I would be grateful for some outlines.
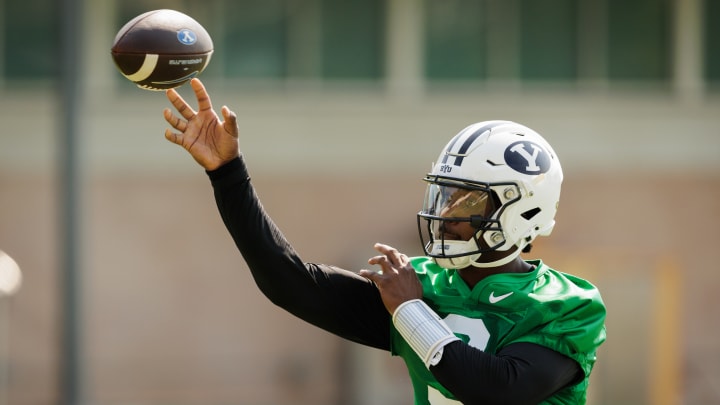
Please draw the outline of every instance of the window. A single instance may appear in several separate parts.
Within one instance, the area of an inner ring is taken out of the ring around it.
[[[221,7],[223,20],[216,45],[218,62],[222,64],[220,69],[225,76],[240,78],[273,79],[294,78],[359,79],[375,79],[384,75],[385,5],[382,0],[347,0],[340,2],[329,0],[224,0]]]
[[[425,73],[428,79],[484,79],[486,75],[487,44],[485,7],[483,1],[473,0],[445,0],[441,1],[425,0],[425,40],[426,44],[425,59]]]
[[[243,0],[230,0],[223,3],[223,25],[224,29],[216,46],[222,54],[218,58],[222,63],[222,70],[227,77],[259,78],[281,78],[287,75],[287,30],[288,20],[286,12],[286,0],[265,0],[261,1]]]
[[[382,77],[384,73],[385,11],[385,2],[380,0],[322,0],[322,33],[322,77],[332,79],[374,79]]]
[[[609,33],[608,42],[608,74],[610,79],[625,80],[629,79],[634,80],[661,80],[668,79],[671,65],[670,38],[670,2],[666,0],[607,0],[608,4]]]
[[[3,65],[0,71],[8,79],[46,79],[58,77],[61,71],[61,60],[59,52],[62,35],[60,23],[58,2],[50,0],[32,0],[12,1],[0,1],[3,11],[0,22],[2,31],[0,38],[4,43],[0,46],[3,53],[1,59]]]
[[[670,0],[593,0],[581,3],[574,0],[450,0],[438,1],[426,0],[424,4],[426,20],[425,28],[426,38],[425,72],[428,79],[492,80],[496,78],[527,81],[545,80],[574,82],[580,79],[639,80],[667,81],[670,77],[671,55]],[[719,72],[720,58],[716,57],[708,70],[712,72]]]
[[[705,66],[704,73],[705,79],[712,82],[716,82],[720,81],[720,24],[717,23],[720,21],[720,2],[712,0],[704,0],[705,9],[703,14],[705,30],[704,35],[704,44]]]
[[[437,1],[427,0],[425,4],[426,26],[426,53],[425,64],[426,76],[430,79],[531,79],[574,80],[577,75],[577,8],[575,0],[453,0]]]
[[[573,0],[531,0],[522,2],[521,13],[521,78],[527,79],[574,80],[577,75],[577,25],[578,17],[577,2]]]
[[[425,0],[414,4],[423,8],[421,25],[416,32],[423,32],[423,70],[427,81],[563,81],[571,83],[586,79],[616,81],[645,81],[666,82],[672,79],[672,8],[678,0],[477,0]],[[382,0],[183,0],[177,8],[204,21],[214,40],[216,50],[207,73],[230,78],[282,80],[302,78],[340,80],[376,80],[385,77],[387,2]],[[58,77],[61,67],[59,50],[62,36],[61,3],[51,0],[0,0],[0,74],[5,79],[45,79]],[[704,79],[711,82],[720,81],[720,39],[720,1],[702,1],[704,29]],[[114,0],[112,7],[116,8],[114,27],[119,27],[142,12],[170,6],[166,0]]]

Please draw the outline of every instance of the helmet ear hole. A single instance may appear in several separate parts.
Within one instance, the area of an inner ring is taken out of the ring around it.
[[[488,215],[492,215],[496,210],[500,208],[503,204],[501,200],[498,196],[496,192],[496,191],[491,189],[489,195],[491,199],[492,205],[492,212],[488,213]]]
[[[529,220],[535,216],[542,211],[541,208],[537,207],[530,210],[524,212],[520,215],[526,220]]]

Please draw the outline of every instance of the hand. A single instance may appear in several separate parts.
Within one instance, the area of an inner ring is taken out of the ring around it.
[[[181,116],[177,116],[168,108],[164,109],[163,114],[166,121],[180,133],[174,132],[170,129],[166,129],[165,136],[169,141],[181,146],[190,153],[197,162],[208,171],[214,170],[235,158],[239,155],[238,144],[238,130],[236,114],[223,105],[221,111],[224,121],[220,121],[218,116],[213,109],[210,97],[200,80],[195,78],[191,80],[191,85],[197,99],[199,112],[195,112],[185,100],[173,89],[168,89],[165,95]]]
[[[364,269],[360,271],[360,275],[374,282],[377,286],[379,290],[384,304],[389,313],[393,314],[399,305],[406,301],[422,298],[422,286],[407,256],[391,246],[378,243],[373,246],[381,255],[375,256],[369,259],[368,263],[372,265],[379,265],[383,272],[376,272]]]

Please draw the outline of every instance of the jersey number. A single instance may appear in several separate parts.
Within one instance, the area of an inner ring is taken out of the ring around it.
[[[443,320],[453,332],[465,335],[469,337],[467,344],[480,350],[485,350],[490,337],[489,332],[482,319],[469,318],[461,315],[454,314],[450,314]]]

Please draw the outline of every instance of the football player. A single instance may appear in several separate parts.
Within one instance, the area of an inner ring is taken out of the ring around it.
[[[198,102],[197,112],[174,90],[167,90],[167,97],[178,113],[166,108],[162,114],[171,127],[164,134],[169,141],[183,147],[206,170],[213,188],[219,212],[261,291],[275,304],[306,321],[343,338],[403,357],[413,384],[415,404],[585,404],[588,382],[599,345],[605,340],[605,307],[597,289],[586,280],[554,270],[540,260],[522,260],[520,253],[527,250],[536,236],[549,234],[553,228],[563,174],[556,153],[538,133],[514,122],[488,121],[472,124],[450,139],[426,178],[427,186],[423,209],[416,215],[425,256],[411,258],[384,243],[375,245],[378,254],[367,261],[380,271],[362,270],[355,272],[324,264],[304,262],[265,212],[255,192],[243,156],[239,153],[237,116],[224,105],[219,116],[214,111],[208,93],[199,80],[190,82]]]

